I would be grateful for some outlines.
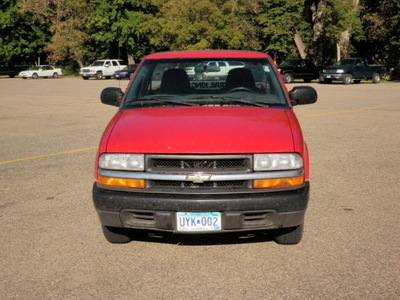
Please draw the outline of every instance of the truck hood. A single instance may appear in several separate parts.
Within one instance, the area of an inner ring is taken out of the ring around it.
[[[293,135],[289,119],[295,118],[292,110],[271,108],[237,107],[163,107],[159,108],[133,109],[118,112],[119,117],[115,117],[106,130],[104,137],[106,144],[101,146],[106,152],[123,153],[154,153],[177,154],[254,153],[267,152],[294,152],[293,136],[297,137],[302,136],[297,122],[293,122],[295,132]]]

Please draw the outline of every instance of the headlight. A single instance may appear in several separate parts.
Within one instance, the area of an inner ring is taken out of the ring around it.
[[[326,73],[326,70],[324,69],[323,68],[322,73]]]
[[[339,69],[335,72],[340,73],[344,73],[344,70],[343,69]]]
[[[144,154],[114,154],[106,153],[99,156],[99,167],[103,169],[117,170],[140,171],[144,170]]]
[[[294,153],[281,153],[277,154],[254,154],[254,171],[269,171],[284,170],[299,169],[303,167],[303,160],[300,154]]]

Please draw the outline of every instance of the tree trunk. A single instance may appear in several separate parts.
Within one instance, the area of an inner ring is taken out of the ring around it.
[[[128,65],[133,64],[135,64],[135,61],[133,56],[129,51],[129,49],[127,49],[127,51],[128,55],[127,53],[128,59]]]
[[[341,58],[341,56],[347,57],[350,43],[350,32],[351,28],[348,28],[341,33],[340,39],[338,45],[339,50],[338,51],[337,60],[339,61]],[[346,1],[351,1],[353,6],[352,11],[352,13],[356,13],[359,8],[359,0],[343,0]]]
[[[326,5],[326,0],[314,0],[311,5],[310,9],[312,13],[313,35],[313,42],[312,53],[311,53],[314,58],[314,61],[321,64],[323,55],[322,50],[322,45],[319,39],[323,29],[322,19],[323,19],[322,9],[327,6]]]
[[[298,28],[294,28],[294,40],[297,48],[300,54],[300,56],[302,59],[306,59],[307,58],[306,47],[303,42],[301,37],[297,29]]]

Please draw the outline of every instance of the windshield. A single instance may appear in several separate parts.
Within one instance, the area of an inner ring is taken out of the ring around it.
[[[334,65],[340,66],[349,65],[353,65],[354,61],[353,59],[345,59],[341,60]]]
[[[160,106],[242,106],[275,107],[289,108],[284,89],[270,60],[266,58],[240,59],[212,59],[208,58],[200,59],[187,58],[186,59],[145,60],[137,72],[127,91],[122,109],[127,109]]]
[[[96,61],[90,66],[103,66],[104,62],[105,61]]]
[[[285,61],[279,66],[282,67],[287,67],[296,66],[298,63],[298,61],[294,60],[288,60],[290,61]]]

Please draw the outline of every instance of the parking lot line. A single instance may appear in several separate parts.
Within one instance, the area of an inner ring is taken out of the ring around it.
[[[398,105],[400,105],[400,102],[396,103],[394,103],[376,106],[369,107],[350,110],[346,110],[330,112],[315,114],[307,115],[299,117],[297,118],[302,119],[316,117],[323,116],[339,114],[354,112],[358,112],[363,111],[376,109],[386,107]],[[73,150],[61,152],[42,155],[31,157],[29,157],[13,160],[8,161],[0,162],[0,165],[4,164],[8,164],[17,162],[29,160],[41,158],[54,156],[72,153],[90,150],[96,149],[99,147],[95,146],[97,147],[91,147]]]
[[[41,158],[54,156],[61,155],[65,154],[78,152],[90,150],[99,148],[97,146],[95,147],[91,147],[73,150],[66,151],[62,152],[48,154],[31,157],[29,157],[13,160],[8,161],[0,162],[0,165],[5,164],[13,163],[23,161]]]
[[[300,119],[302,119],[316,117],[323,116],[339,114],[354,112],[357,112],[371,110],[386,107],[398,105],[400,105],[400,102],[396,103],[394,103],[376,106],[369,107],[356,109],[350,110],[346,110],[330,112],[315,114],[308,115],[302,116],[297,117]]]

